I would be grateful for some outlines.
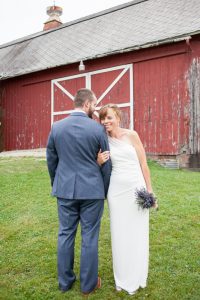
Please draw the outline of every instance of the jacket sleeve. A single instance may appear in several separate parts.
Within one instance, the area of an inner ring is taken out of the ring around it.
[[[107,197],[107,194],[109,186],[111,173],[112,169],[111,161],[110,159],[104,163],[101,167],[101,171],[104,183],[105,193],[105,197]],[[109,148],[109,147],[107,135],[103,127],[102,128],[102,132],[100,140],[100,147],[102,151],[102,152],[111,150]]]
[[[49,136],[47,144],[46,154],[47,162],[48,169],[51,181],[51,186],[53,186],[53,184],[55,176],[58,163],[59,159],[58,158],[57,152],[55,146],[53,134],[53,126]]]

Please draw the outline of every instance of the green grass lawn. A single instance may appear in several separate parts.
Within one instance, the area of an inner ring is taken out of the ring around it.
[[[50,196],[50,183],[47,172],[45,160],[30,158],[2,158],[0,162],[0,188],[1,222],[0,226],[1,234],[1,274],[0,283],[1,287],[0,298],[6,300],[18,299],[22,300],[27,299],[82,299],[79,279],[68,293],[61,294],[57,287],[56,253],[58,224],[56,200]],[[188,299],[195,300],[200,300],[200,261],[199,257],[200,249],[200,173],[181,170],[167,170],[154,163],[150,162],[150,166],[154,190],[159,200],[160,208],[158,212],[152,211],[150,219],[150,261],[148,285],[146,289],[139,291],[135,296],[129,296],[124,292],[115,292],[112,270],[112,266],[108,210],[106,205],[102,222],[99,246],[100,263],[99,273],[102,278],[102,289],[95,292],[89,299],[141,299],[184,300]],[[79,232],[76,241],[76,248],[75,271],[79,275],[80,237]]]

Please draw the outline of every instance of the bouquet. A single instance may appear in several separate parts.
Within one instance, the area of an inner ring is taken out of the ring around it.
[[[142,189],[136,189],[135,196],[136,194],[136,198],[137,196],[136,202],[140,208],[145,209],[151,209],[149,208],[153,207],[157,209],[158,209],[157,202],[156,198],[153,193],[149,193],[145,188],[140,188]]]

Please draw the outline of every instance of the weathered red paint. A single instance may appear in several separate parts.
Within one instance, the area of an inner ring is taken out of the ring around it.
[[[147,152],[156,155],[173,155],[191,151],[189,136],[190,121],[189,108],[191,95],[189,94],[188,83],[189,74],[193,58],[200,58],[200,47],[199,36],[190,40],[190,46],[183,41],[178,43],[106,57],[85,62],[86,68],[86,72],[127,64],[133,64],[134,110],[134,126],[139,134]],[[45,147],[47,138],[51,125],[51,80],[78,74],[78,64],[70,65],[2,81],[0,87],[1,93],[3,133],[3,145],[1,150],[26,149]],[[116,87],[102,100],[102,104],[110,102],[127,102],[129,87],[129,78],[124,76]],[[94,75],[92,79],[92,88],[98,97],[119,71],[114,71],[111,73]],[[55,91],[56,97],[55,106],[56,110],[67,110],[72,109],[72,101],[66,101],[66,95],[64,95],[58,90]],[[72,94],[81,87],[85,86],[83,79],[75,81],[59,82],[63,86],[68,86]],[[123,125],[128,127],[129,123],[129,108],[123,108],[124,114]],[[55,116],[55,121],[65,116],[65,114],[61,116]]]
[[[161,154],[178,154],[181,150],[181,148],[188,144],[189,125],[188,120],[189,116],[187,107],[189,102],[184,75],[187,69],[185,62],[188,54],[181,54],[172,56],[155,59],[148,61],[137,63],[134,66],[134,78],[135,104],[134,108],[135,122],[135,128],[140,134],[147,152]]]
[[[2,103],[3,109],[3,134],[4,150],[23,149],[40,148],[45,146],[45,141],[50,128],[50,102],[51,96],[50,81],[45,82],[32,85],[23,85],[27,82],[25,80],[16,78],[5,82],[1,88],[3,91],[3,99]]]

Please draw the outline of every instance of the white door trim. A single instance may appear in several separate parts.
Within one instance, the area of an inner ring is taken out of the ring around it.
[[[133,119],[133,100],[134,102],[133,95],[133,68],[132,64],[128,64],[126,65],[122,65],[103,69],[85,73],[83,73],[76,75],[54,79],[51,82],[51,124],[53,124],[54,120],[54,116],[59,115],[63,115],[71,113],[74,110],[58,111],[54,111],[54,86],[56,86],[66,95],[73,101],[74,98],[72,94],[63,87],[59,82],[78,78],[85,77],[86,87],[87,88],[91,89],[91,79],[92,75],[118,70],[122,70],[122,71],[113,81],[109,86],[102,94],[98,99],[98,104],[104,98],[115,85],[123,76],[128,70],[129,72],[130,88],[130,102],[116,104],[120,107],[130,107],[130,128],[133,129],[134,120]],[[98,110],[102,107],[98,106],[97,109]]]

